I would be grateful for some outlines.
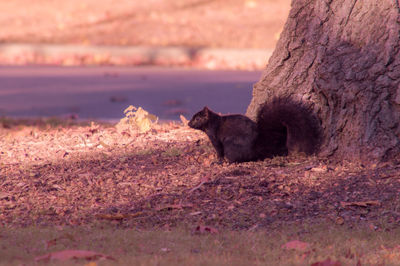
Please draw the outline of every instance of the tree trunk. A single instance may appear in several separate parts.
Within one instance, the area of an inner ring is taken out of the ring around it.
[[[332,156],[340,159],[378,161],[392,158],[400,152],[400,111],[400,9],[397,0],[293,0],[289,16],[276,48],[260,80],[253,88],[253,98],[246,113],[253,120],[261,104],[272,97],[279,95],[289,95],[293,98],[310,104],[321,121],[324,136],[320,154],[324,156]]]

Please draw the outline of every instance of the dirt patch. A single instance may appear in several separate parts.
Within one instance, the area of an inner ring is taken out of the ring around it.
[[[185,224],[202,224],[220,228],[245,229],[276,226],[286,223],[324,220],[332,223],[352,225],[362,223],[376,229],[383,223],[389,226],[398,226],[400,220],[398,192],[400,188],[398,169],[398,163],[394,162],[383,165],[356,165],[348,163],[335,164],[314,157],[302,158],[289,158],[279,157],[262,161],[237,164],[214,164],[215,158],[214,152],[209,142],[203,134],[178,124],[169,124],[156,127],[148,133],[136,134],[120,133],[112,126],[106,127],[97,125],[41,128],[34,126],[14,126],[0,129],[0,223],[10,226],[43,225],[67,225],[90,224],[107,221],[123,226],[144,228],[167,227]]]

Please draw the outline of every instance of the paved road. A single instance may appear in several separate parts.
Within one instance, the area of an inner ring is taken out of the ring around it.
[[[188,118],[194,113],[206,105],[218,112],[227,113],[244,113],[251,99],[252,85],[259,80],[261,72],[233,71],[218,71],[171,69],[148,67],[134,68],[122,67],[37,67],[0,67],[0,116],[26,117],[65,116],[76,114],[83,119],[117,120],[123,117],[123,111],[128,105],[140,106],[163,119],[178,119],[180,112]]]

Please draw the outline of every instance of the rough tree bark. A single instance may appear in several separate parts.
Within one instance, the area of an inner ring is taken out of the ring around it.
[[[320,153],[321,155],[352,160],[371,160],[378,161],[392,158],[399,154],[400,148],[400,26],[400,8],[397,0],[293,0],[289,16],[275,50],[260,80],[253,88],[253,97],[246,114],[254,119],[260,105],[271,97],[279,95],[290,95],[294,98],[311,104],[322,123],[324,138]]]

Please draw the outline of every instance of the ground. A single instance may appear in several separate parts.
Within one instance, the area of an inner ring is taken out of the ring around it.
[[[38,1],[16,0],[0,2],[0,23],[7,25],[0,33],[0,64],[11,65],[39,64],[46,65],[152,65],[214,69],[228,69],[259,70],[264,68],[278,40],[289,12],[290,0],[231,0],[227,1],[207,0],[200,1],[188,0],[118,1],[118,3],[108,0],[83,0],[78,3],[60,0],[44,0]]]
[[[397,227],[400,221],[398,192],[400,188],[398,176],[398,163],[394,162],[378,165],[366,165],[341,162],[335,163],[316,157],[279,157],[262,161],[237,164],[215,164],[215,152],[204,134],[177,123],[157,125],[147,133],[122,130],[118,127],[101,125],[57,127],[19,126],[3,120],[3,126],[0,130],[0,223],[10,226],[47,225],[70,225],[93,224],[99,221],[111,221],[125,227],[149,228],[172,227],[183,224],[203,224],[219,228],[238,229],[271,228],[289,223],[302,223],[306,221],[323,222],[351,226],[360,224],[376,229],[382,228],[382,225]]]
[[[0,24],[5,25],[0,33],[0,43],[45,43],[99,45],[144,46],[174,46],[197,47],[241,48],[273,49],[288,15],[290,0],[227,0],[223,1],[211,0],[162,0],[140,1],[121,0],[117,2],[110,0],[83,0],[78,2],[59,0],[42,0],[33,2],[28,0],[0,1]]]
[[[398,240],[400,218],[398,193],[400,189],[398,160],[376,164],[331,161],[317,156],[305,157],[278,157],[262,161],[237,164],[217,164],[214,150],[204,134],[187,127],[184,122],[155,125],[147,132],[105,124],[80,124],[56,120],[20,121],[1,119],[0,124],[0,228],[0,257],[6,257],[5,265],[36,264],[36,260],[58,255],[50,252],[62,251],[72,258],[78,253],[69,249],[91,249],[118,257],[128,256],[120,264],[129,265],[139,257],[151,256],[146,265],[161,264],[168,260],[174,265],[184,262],[188,265],[200,264],[232,265],[232,257],[242,259],[235,265],[264,264],[270,263],[292,265],[342,265],[339,260],[350,265],[395,265],[400,255]],[[61,43],[167,46],[173,45],[194,47],[263,48],[273,47],[287,14],[289,2],[277,1],[145,1],[98,1],[87,0],[71,6],[70,1],[1,1],[0,21],[9,26],[0,32],[0,42]],[[345,228],[344,235],[335,240],[338,230]],[[190,255],[189,260],[182,259],[181,253]],[[185,228],[177,234],[175,228]]]

